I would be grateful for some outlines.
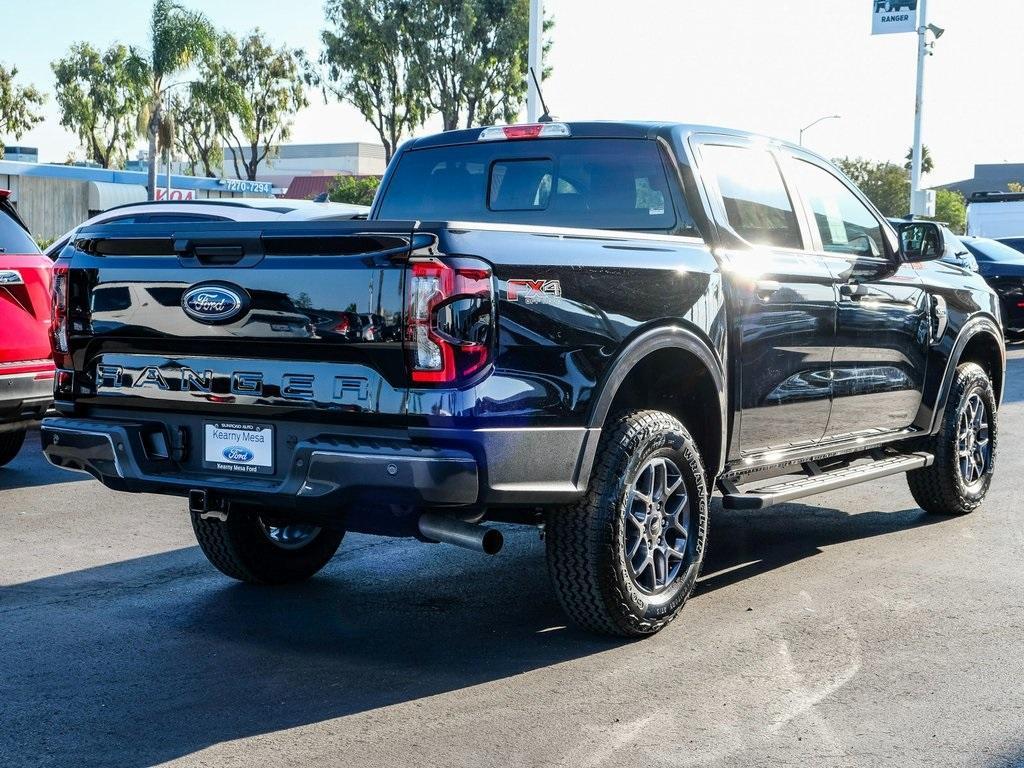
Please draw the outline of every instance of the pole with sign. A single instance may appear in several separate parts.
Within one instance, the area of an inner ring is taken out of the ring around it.
[[[927,36],[927,0],[920,0],[920,18],[918,32],[918,55],[915,108],[914,136],[912,152],[911,191],[911,213],[915,215],[934,216],[934,204],[929,212],[927,196],[921,194],[921,183],[923,154],[921,133],[922,125],[925,61],[928,54]]]
[[[922,135],[924,82],[926,57],[931,53],[927,37],[930,28],[938,37],[943,31],[936,27],[929,27],[927,20],[927,0],[871,0],[873,7],[872,35],[915,32],[918,36],[914,131],[911,172],[911,211],[913,215],[934,216],[934,196],[921,189],[922,163],[923,152]]]

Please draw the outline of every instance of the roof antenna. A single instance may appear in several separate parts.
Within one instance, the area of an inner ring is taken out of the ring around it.
[[[554,121],[549,111],[543,96],[542,90],[534,69],[531,67],[529,71],[537,90],[537,93],[544,111],[542,115],[538,118],[538,123],[550,123]]]

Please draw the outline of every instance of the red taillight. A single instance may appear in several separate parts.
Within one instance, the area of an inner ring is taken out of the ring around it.
[[[540,136],[543,126],[538,124],[536,125],[520,125],[503,127],[503,131],[506,139],[525,139],[536,138]]]
[[[452,383],[466,378],[482,370],[489,362],[492,337],[492,294],[491,271],[484,265],[450,265],[438,259],[411,262],[407,272],[406,349],[412,383],[422,384]]]
[[[350,319],[346,316],[341,318],[333,330],[338,333],[348,333],[350,329]]]
[[[68,265],[56,264],[53,269],[52,287],[51,320],[50,340],[55,362],[57,368],[71,368],[69,353],[68,330],[68,314],[69,292],[68,286],[69,270]]]

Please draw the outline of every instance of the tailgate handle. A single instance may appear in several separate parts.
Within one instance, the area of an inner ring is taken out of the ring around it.
[[[245,254],[243,247],[239,245],[227,245],[223,246],[203,245],[198,245],[193,247],[192,251],[195,257],[200,263],[207,264],[234,264],[241,260]]]
[[[249,267],[259,262],[264,256],[260,232],[244,231],[227,232],[220,237],[212,233],[179,233],[174,238],[174,250],[183,264],[189,266],[214,267],[230,266]]]

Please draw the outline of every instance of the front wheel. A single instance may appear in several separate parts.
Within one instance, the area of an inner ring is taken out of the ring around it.
[[[929,449],[935,456],[934,465],[907,473],[908,484],[914,498],[923,510],[932,514],[961,515],[971,512],[980,505],[988,491],[993,474],[998,435],[996,400],[992,385],[984,370],[974,363],[964,363],[957,367],[939,433],[931,438]]]
[[[642,411],[625,415],[610,425],[602,435],[588,493],[577,505],[549,512],[546,525],[546,544],[549,572],[557,595],[566,613],[582,627],[596,632],[622,636],[641,636],[655,633],[674,619],[692,592],[703,560],[708,526],[708,486],[700,456],[692,437],[678,420],[664,412]]]
[[[0,467],[4,466],[11,462],[18,454],[22,447],[26,437],[26,430],[20,430],[20,431],[0,433]]]
[[[209,561],[225,575],[243,581],[256,584],[285,584],[305,581],[321,570],[334,555],[341,543],[344,532],[305,524],[288,523],[270,518],[256,510],[235,506],[231,510],[226,521],[191,513],[192,523],[198,543]]]

